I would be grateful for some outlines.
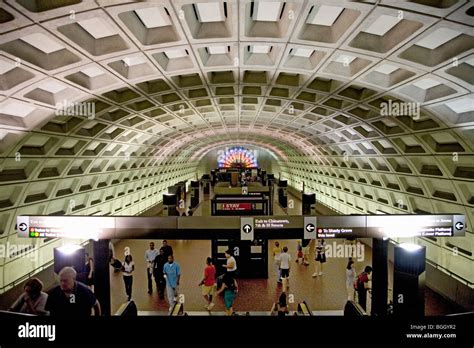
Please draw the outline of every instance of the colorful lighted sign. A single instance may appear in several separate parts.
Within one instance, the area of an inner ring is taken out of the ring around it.
[[[258,167],[258,163],[256,158],[254,152],[248,149],[241,147],[233,147],[225,150],[218,158],[218,166],[221,168],[230,168],[234,167],[249,168],[253,168]]]

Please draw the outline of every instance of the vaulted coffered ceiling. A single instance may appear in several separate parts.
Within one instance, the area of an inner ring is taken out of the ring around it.
[[[474,54],[473,2],[463,0],[363,1],[322,0],[266,1],[157,0],[141,2],[105,0],[87,1],[74,0],[46,1],[7,0],[0,4],[0,232],[13,237],[14,217],[20,213],[49,214],[135,214],[156,203],[165,189],[175,181],[194,178],[198,162],[210,149],[231,144],[250,144],[273,152],[285,177],[296,187],[302,180],[326,204],[343,213],[365,213],[456,212],[466,214],[470,220],[468,238],[437,246],[449,250],[455,245],[466,252],[466,259],[472,261],[472,224],[474,220],[474,97],[473,92]],[[420,114],[384,115],[384,106],[410,102],[420,106]],[[82,115],[62,115],[59,107],[72,103],[83,106]],[[460,267],[463,278],[474,280],[473,271]]]

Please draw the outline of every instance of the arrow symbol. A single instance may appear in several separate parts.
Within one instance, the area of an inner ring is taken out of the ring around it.
[[[458,230],[462,230],[464,228],[464,224],[462,222],[458,222],[455,224],[455,228]]]
[[[306,225],[306,230],[309,232],[313,232],[315,230],[315,226],[313,224],[310,224]]]
[[[243,226],[243,231],[246,233],[250,233],[252,231],[252,227],[248,224],[247,224]]]
[[[23,232],[27,230],[27,224],[25,223],[20,223],[19,226],[20,231],[24,231]]]

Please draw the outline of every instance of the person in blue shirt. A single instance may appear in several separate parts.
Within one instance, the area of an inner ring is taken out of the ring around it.
[[[168,300],[170,307],[170,312],[175,305],[177,298],[178,292],[178,288],[181,274],[180,265],[176,262],[174,262],[174,258],[172,254],[168,256],[168,261],[163,267],[163,273],[166,279],[166,287]]]

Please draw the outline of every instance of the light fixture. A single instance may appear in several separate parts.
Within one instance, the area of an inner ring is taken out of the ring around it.
[[[202,23],[216,22],[220,22],[225,21],[224,7],[221,3],[217,2],[206,2],[204,3],[199,3],[195,4],[196,10],[198,17],[199,21]]]
[[[412,243],[402,243],[398,245],[398,246],[410,252],[414,252],[419,250],[423,248],[422,246]]]
[[[255,4],[255,8],[252,19],[255,21],[277,22],[280,16],[281,10],[283,3],[278,1],[260,1]]]
[[[309,58],[314,52],[314,50],[313,49],[301,48],[296,48],[292,53],[293,56],[296,56],[305,58]]]
[[[208,48],[209,54],[213,55],[222,54],[226,54],[228,50],[228,47],[226,46],[209,46]]]
[[[461,32],[447,28],[439,28],[429,35],[425,37],[416,43],[416,45],[428,49],[433,50],[446,43],[449,41],[454,39],[462,34]]]
[[[343,11],[344,9],[343,7],[322,5],[317,12],[311,13],[307,21],[308,24],[326,26],[332,26],[337,19]]]
[[[70,244],[65,245],[57,248],[55,248],[63,254],[67,255],[71,255],[78,250],[82,248],[80,245]]]
[[[249,47],[252,53],[259,54],[268,54],[270,50],[271,46],[263,45],[254,45]]]
[[[146,8],[138,9],[134,11],[140,19],[145,27],[148,29],[167,26],[171,26],[172,24],[169,15],[166,14],[164,8],[152,7],[150,8]]]

